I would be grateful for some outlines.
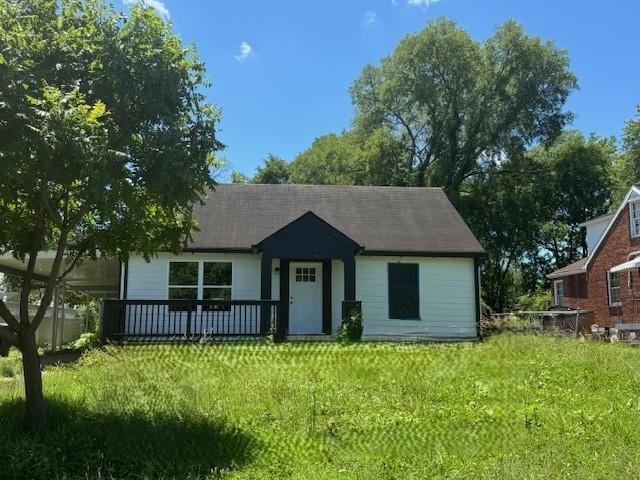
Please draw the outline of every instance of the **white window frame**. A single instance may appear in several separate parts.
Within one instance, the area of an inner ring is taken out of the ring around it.
[[[295,282],[314,283],[317,279],[317,271],[316,267],[310,267],[296,267],[294,275]]]
[[[636,200],[629,203],[630,232],[632,238],[640,237],[640,200]]]
[[[166,276],[167,282],[166,298],[169,299],[169,288],[197,288],[197,300],[202,300],[204,288],[231,288],[231,300],[235,299],[235,263],[233,260],[221,259],[205,259],[201,260],[183,259],[173,259],[167,261]],[[174,285],[170,284],[170,263],[198,263],[198,281],[197,285],[190,286]],[[232,270],[231,280],[232,284],[223,286],[213,285],[203,285],[204,277],[204,263],[230,263]]]
[[[201,267],[201,275],[199,279],[201,284],[201,289],[199,293],[201,299],[204,299],[204,290],[208,288],[225,288],[230,290],[230,300],[234,299],[233,292],[233,280],[234,266],[232,261],[226,260],[202,260]],[[231,264],[231,285],[214,285],[204,284],[204,263],[226,263]]]
[[[170,292],[171,288],[196,288],[196,300],[201,297],[201,290],[199,285],[201,281],[201,265],[198,265],[197,278],[197,284],[191,285],[174,285],[170,283],[170,267],[171,263],[200,263],[195,260],[189,260],[182,259],[178,260],[169,260],[167,263],[167,293],[166,298],[170,300]]]
[[[615,272],[607,271],[607,280],[608,296],[609,306],[618,306],[622,305],[622,285],[620,276],[620,272]],[[619,284],[616,288],[611,286],[611,274],[617,274],[619,279]],[[618,296],[619,300],[616,302],[611,301],[613,300],[612,290],[614,288],[618,289],[619,293]]]
[[[553,285],[554,301],[554,305],[559,306],[566,306],[565,304],[564,283],[564,279],[560,279],[558,280],[554,280]],[[558,290],[558,285],[561,285],[562,289],[562,295],[559,295]],[[561,296],[561,301],[560,299]]]

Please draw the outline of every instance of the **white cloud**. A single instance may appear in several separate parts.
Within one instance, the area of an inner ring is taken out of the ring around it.
[[[159,0],[123,0],[124,4],[131,5],[139,3],[145,6],[153,8],[163,20],[170,20],[170,14],[169,10],[163,2]]]
[[[407,4],[413,6],[417,6],[428,7],[433,4],[438,2],[440,0],[407,0]],[[391,1],[395,4],[396,4],[394,0]]]
[[[376,23],[377,23],[377,15],[375,11],[371,10],[370,10],[366,12],[365,11],[364,20],[365,25],[370,25]]]
[[[253,55],[253,50],[250,44],[249,44],[245,41],[243,41],[240,45],[239,50],[239,54],[234,56],[237,61],[241,62]]]

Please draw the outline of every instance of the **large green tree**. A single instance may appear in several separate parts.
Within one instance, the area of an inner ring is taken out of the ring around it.
[[[404,154],[404,147],[392,134],[390,130],[381,128],[367,132],[357,129],[338,134],[329,134],[316,138],[310,147],[298,155],[290,165],[292,183],[302,184],[380,185],[412,185],[412,175],[405,167],[405,163],[397,160]]]
[[[0,349],[4,354],[10,346],[22,351],[26,400],[26,426],[39,431],[46,423],[39,358],[34,336],[52,299],[54,288],[78,262],[101,255],[126,258],[129,252],[139,252],[148,257],[158,250],[178,251],[194,226],[190,211],[208,187],[214,186],[209,171],[215,151],[221,147],[214,134],[219,111],[205,102],[201,88],[207,85],[204,66],[192,47],[186,47],[152,9],[134,5],[127,18],[102,0],[0,0],[0,209],[0,249],[26,261],[26,270],[22,280],[19,315],[13,315],[0,300],[0,316],[6,325],[0,327]],[[34,271],[39,254],[45,250],[56,252],[37,312],[29,314],[29,294],[34,288]]]
[[[262,184],[285,184],[290,182],[290,168],[288,163],[283,159],[272,154],[268,154],[264,160],[263,165],[258,167],[255,175],[251,181],[251,183]]]
[[[545,209],[541,202],[545,193],[538,188],[544,184],[545,170],[532,159],[524,155],[514,156],[487,164],[482,172],[466,183],[460,202],[461,213],[488,253],[483,264],[482,291],[484,302],[494,311],[503,311],[512,306],[512,300],[523,293],[521,285],[521,266],[526,255],[537,248],[536,239],[538,230],[544,219]]]
[[[546,274],[549,270],[563,267],[583,257],[587,253],[584,229],[579,224],[609,211],[614,186],[613,173],[617,158],[615,139],[598,137],[594,135],[586,139],[580,132],[567,132],[551,145],[533,149],[528,154],[536,159],[547,174],[539,188],[545,195],[540,201],[545,208],[545,221],[541,227],[537,237],[540,255],[546,259],[546,269],[539,273]]]
[[[615,173],[616,191],[615,189],[614,201],[619,202],[627,192],[632,184],[640,184],[640,106],[639,106],[635,117],[628,121],[625,126],[622,139],[622,152],[620,160],[616,166]]]
[[[500,153],[522,151],[528,146],[555,137],[572,117],[562,109],[567,98],[576,85],[576,78],[570,71],[567,53],[553,44],[527,35],[519,24],[509,20],[483,43],[475,41],[452,21],[442,19],[430,22],[421,32],[405,37],[390,56],[383,59],[379,65],[367,65],[350,89],[356,111],[356,129],[372,132],[382,128],[389,130],[404,147],[404,154],[396,158],[414,178],[412,183],[419,186],[441,185],[455,199],[462,183],[480,171],[481,161]]]
[[[298,155],[291,164],[291,179],[293,183],[302,184],[328,184],[351,185],[359,183],[358,179],[364,172],[364,167],[358,164],[358,147],[354,142],[352,136],[346,132],[340,135],[330,134],[316,138],[311,146],[306,150]]]
[[[522,155],[516,155],[486,164],[482,173],[464,184],[460,207],[464,216],[487,250],[488,257],[484,265],[483,290],[486,303],[495,310],[501,311],[513,307],[513,302],[518,295],[544,288],[546,274],[581,258],[586,250],[584,231],[578,224],[608,211],[612,192],[612,170],[617,157],[614,139],[592,136],[588,138],[577,132],[566,132],[550,145],[536,147]]]

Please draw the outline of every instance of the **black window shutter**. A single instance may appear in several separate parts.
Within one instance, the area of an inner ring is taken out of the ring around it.
[[[419,319],[419,299],[418,268],[418,264],[410,264],[390,263],[388,267],[389,310],[389,315],[391,319]]]

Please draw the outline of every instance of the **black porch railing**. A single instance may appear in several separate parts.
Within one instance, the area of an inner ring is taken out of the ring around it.
[[[264,300],[104,300],[101,334],[103,341],[114,341],[134,339],[158,339],[191,340],[212,337],[235,337],[266,336],[272,331],[276,332],[279,321],[279,301]]]

